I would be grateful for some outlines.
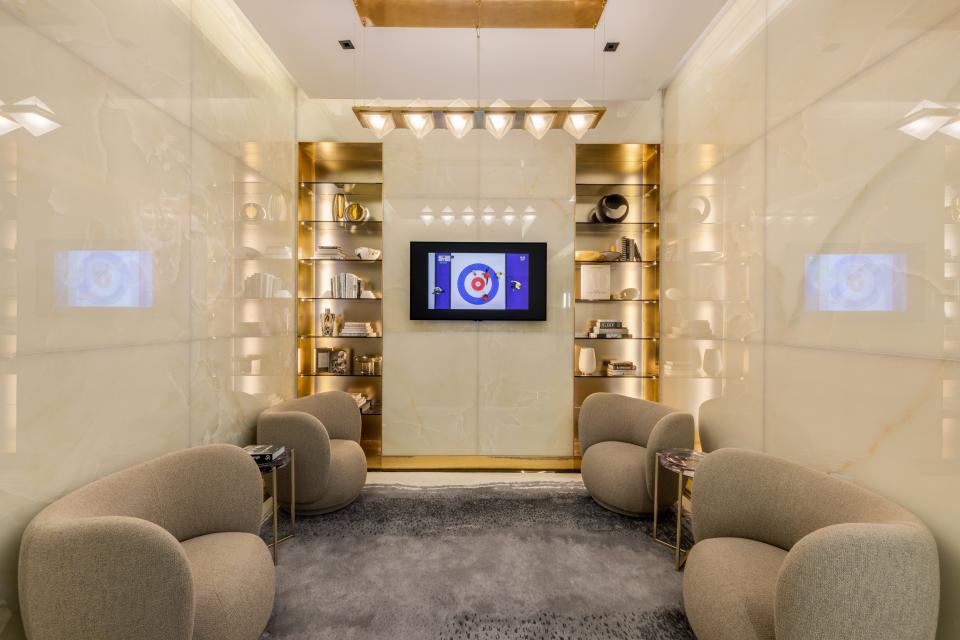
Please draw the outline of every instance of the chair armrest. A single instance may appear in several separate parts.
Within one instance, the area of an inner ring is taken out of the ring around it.
[[[182,545],[165,529],[148,521],[129,517],[104,516],[49,521],[29,526],[24,534],[20,551],[19,594],[24,627],[30,640],[60,640],[67,638],[82,640],[191,640],[193,632],[194,598],[191,571]]]
[[[317,417],[302,411],[269,411],[262,414],[258,420],[257,439],[258,443],[283,445],[296,451],[296,491],[297,502],[310,502],[319,498],[326,487],[330,468],[330,438],[324,425]],[[281,476],[278,488],[279,497],[282,502],[290,502],[289,480]],[[281,475],[286,476],[285,470]]]
[[[775,623],[777,640],[804,640],[809,638],[869,640],[933,640],[936,634],[939,599],[939,564],[935,541],[924,527],[911,523],[852,523],[828,526],[808,534],[791,549],[781,569],[776,588]]]
[[[660,419],[654,427],[647,442],[645,468],[648,495],[653,499],[654,482],[657,463],[656,454],[661,451],[673,448],[681,448],[692,449],[695,441],[695,427],[692,414],[683,412],[673,412]],[[658,503],[665,506],[676,501],[678,491],[677,482],[665,481],[661,473]],[[675,480],[673,475],[668,476]]]

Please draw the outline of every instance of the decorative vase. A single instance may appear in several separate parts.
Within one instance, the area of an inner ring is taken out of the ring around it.
[[[321,336],[334,336],[335,334],[337,316],[327,307],[321,317]]]
[[[331,211],[332,219],[336,221],[340,221],[344,220],[345,214],[345,210],[347,206],[345,193],[341,190],[334,195],[332,202],[332,209]]]
[[[591,347],[581,347],[578,362],[578,369],[582,375],[592,375],[596,369],[597,363],[595,349]]]
[[[711,377],[718,377],[722,371],[722,358],[720,350],[716,348],[709,348],[704,351],[702,366],[705,374]]]
[[[606,223],[620,223],[626,218],[629,212],[629,203],[626,197],[621,194],[609,194],[601,198],[598,203],[596,209],[596,215],[599,222]]]

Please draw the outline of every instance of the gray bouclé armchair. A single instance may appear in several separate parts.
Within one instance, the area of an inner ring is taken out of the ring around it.
[[[581,406],[578,423],[579,437],[582,453],[581,472],[584,484],[595,501],[609,510],[629,516],[652,513],[656,452],[671,448],[693,448],[696,430],[692,415],[657,403],[611,393],[594,393],[585,399]],[[659,504],[661,508],[668,507],[675,502],[677,495],[676,482],[661,482],[659,489]]]
[[[912,514],[892,502],[849,482],[770,455],[741,449],[721,449],[707,455],[698,467],[692,491],[693,530],[696,543],[687,558],[683,582],[684,608],[698,640],[933,640],[936,635],[939,600],[939,563],[936,542],[927,528]]]
[[[52,503],[35,517],[22,536],[19,567],[19,595],[26,636],[31,640],[258,640],[269,619],[274,605],[275,571],[269,550],[259,535],[263,497],[260,471],[245,451],[233,445],[220,444],[195,447],[164,456],[99,479]]]
[[[342,391],[330,391],[284,402],[274,406],[262,413],[258,420],[257,443],[281,445],[296,451],[296,514],[317,515],[341,509],[354,501],[359,495],[365,483],[367,471],[366,456],[360,445],[362,423],[361,415],[352,396]],[[278,490],[280,504],[289,509],[290,495],[289,468],[280,472]]]

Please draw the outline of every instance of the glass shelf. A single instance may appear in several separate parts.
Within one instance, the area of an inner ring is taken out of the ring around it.
[[[382,336],[332,336],[310,335],[300,335],[297,339],[334,340],[378,340],[382,339]]]
[[[646,184],[642,183],[628,184],[594,183],[577,183],[576,188],[576,193],[577,197],[598,198],[609,194],[618,193],[627,197],[646,197],[660,189],[658,184]]]
[[[320,297],[302,296],[298,296],[298,300],[302,301],[319,300],[332,300],[339,301],[362,302],[382,302],[382,298],[356,298],[334,297]]]
[[[300,226],[309,227],[314,227],[319,230],[326,231],[342,231],[354,233],[367,233],[371,235],[378,235],[382,233],[383,220],[369,220],[361,222],[311,219],[299,220]]]
[[[591,222],[576,221],[576,233],[578,236],[589,235],[604,235],[622,231],[635,234],[642,232],[650,232],[657,228],[658,223],[648,222],[597,223]]]
[[[622,375],[613,376],[605,374],[592,374],[588,375],[584,374],[575,374],[575,378],[609,379],[655,379],[659,376],[646,374]]]
[[[579,337],[575,337],[575,341],[593,341],[616,342],[645,341],[655,341],[659,339],[656,337],[640,337],[618,338],[601,338]]]
[[[619,303],[638,303],[655,304],[659,303],[659,299],[607,299],[609,300],[601,299],[597,300],[587,299],[575,299],[575,303],[580,304],[596,304]]]
[[[317,373],[309,374],[299,373],[298,377],[337,377],[360,378],[379,378],[383,376],[380,374],[347,374],[325,373]]]
[[[336,258],[300,257],[299,262],[326,262],[347,263],[351,263],[355,264],[359,263],[374,264],[382,263],[382,259],[370,260],[364,260],[357,258],[344,258],[342,259]]]
[[[649,267],[657,265],[659,261],[631,261],[616,260],[612,261],[575,261],[575,266],[592,265],[639,265],[643,267]]]

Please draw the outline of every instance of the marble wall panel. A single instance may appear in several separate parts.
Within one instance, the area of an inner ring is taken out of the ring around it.
[[[21,128],[0,136],[0,510],[7,516],[0,523],[0,639],[19,640],[23,633],[17,614],[16,563],[20,536],[26,523],[48,502],[102,475],[173,450],[204,442],[249,443],[259,410],[293,393],[293,299],[242,299],[244,277],[266,268],[249,259],[242,246],[265,252],[272,247],[294,244],[293,200],[296,111],[296,87],[233,3],[223,0],[50,0],[42,2],[0,2],[0,100],[9,103],[36,95],[52,108],[61,128],[36,138]],[[70,306],[65,284],[84,281],[64,277],[57,264],[66,251],[143,251],[133,278],[112,279],[118,272],[92,271],[102,287],[121,282],[139,306],[96,308]],[[261,206],[271,219],[260,224],[241,223],[238,210],[249,201]],[[291,257],[270,262],[270,267],[292,291],[294,267]],[[250,360],[260,360],[254,376]]]
[[[572,311],[569,298],[572,289],[574,144],[567,135],[551,134],[539,143],[523,132],[513,132],[501,141],[475,133],[461,141],[438,132],[418,142],[408,131],[393,133],[384,143],[385,253],[385,330],[383,454],[388,455],[570,455],[572,444]],[[409,321],[409,243],[415,240],[548,242],[548,322],[478,323]],[[495,219],[485,225],[480,214],[487,205],[496,210]],[[448,205],[456,214],[449,226],[441,218],[441,210]],[[469,205],[477,217],[469,226],[462,218],[462,210]],[[432,208],[435,218],[427,225],[421,217],[424,206]],[[516,218],[508,225],[503,212],[509,206],[516,210]],[[527,206],[536,212],[524,219]]]
[[[704,271],[680,247],[697,247],[724,274],[708,280],[723,309],[736,308],[744,291],[754,323],[742,343],[724,320],[722,380],[699,376],[663,380],[666,398],[698,414],[702,445],[707,449],[732,445],[761,449],[831,472],[889,497],[917,513],[932,529],[940,546],[943,590],[939,638],[954,638],[960,631],[960,618],[952,602],[960,591],[960,515],[955,498],[958,486],[956,294],[954,259],[960,237],[954,229],[953,204],[960,190],[958,141],[939,132],[923,142],[897,130],[905,115],[924,99],[960,108],[959,78],[953,61],[960,53],[960,6],[948,1],[830,3],[813,0],[734,1],[665,91],[664,173],[666,194],[663,322],[675,325],[691,303],[669,289],[695,289]],[[820,311],[810,304],[808,257],[829,254],[901,254],[907,262],[898,276],[907,295],[891,311]],[[702,89],[714,85],[766,87],[752,96],[752,130],[729,124],[747,112],[732,113]],[[751,373],[739,377],[728,368],[740,362],[731,348],[748,353]],[[748,271],[737,282],[736,256],[742,256]],[[704,215],[704,200],[710,201],[711,213]],[[712,222],[723,230],[704,230]]]

